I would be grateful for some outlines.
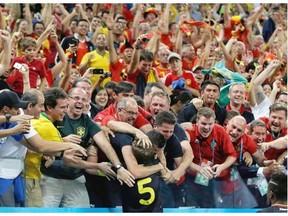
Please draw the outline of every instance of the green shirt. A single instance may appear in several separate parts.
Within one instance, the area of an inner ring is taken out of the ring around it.
[[[100,128],[87,114],[82,114],[80,118],[75,120],[76,119],[73,119],[69,118],[68,114],[66,114],[62,122],[55,122],[54,124],[59,131],[62,137],[69,136],[67,135],[73,134],[78,135],[80,136],[82,140],[80,144],[82,147],[86,148],[92,144],[93,142],[93,136],[102,130]]]

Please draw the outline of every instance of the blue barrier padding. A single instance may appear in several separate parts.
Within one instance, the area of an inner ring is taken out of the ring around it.
[[[14,208],[0,207],[0,212],[4,213],[59,213],[92,213],[96,212],[101,213],[121,213],[123,208],[68,208],[18,208]],[[252,209],[236,208],[222,208],[224,209],[216,208],[192,208],[186,207],[184,208],[164,208],[164,213],[254,213],[258,211],[260,209],[256,208]]]

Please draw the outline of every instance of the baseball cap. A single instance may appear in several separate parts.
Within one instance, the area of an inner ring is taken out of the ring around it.
[[[170,60],[173,58],[176,58],[180,60],[182,59],[180,55],[178,53],[172,52],[171,52],[168,57],[168,61],[170,64]]]
[[[19,96],[14,92],[9,90],[3,90],[1,91],[0,92],[0,102],[1,100],[0,107],[1,109],[5,106],[16,108],[22,108],[24,109],[28,107],[29,101],[24,101],[20,100]]]
[[[199,65],[195,65],[197,66],[193,67],[192,72],[196,72],[194,71],[199,70],[205,69],[201,66]]]

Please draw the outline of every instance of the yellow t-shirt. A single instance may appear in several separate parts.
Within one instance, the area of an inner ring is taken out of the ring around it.
[[[100,55],[99,53],[94,50],[85,54],[82,59],[80,65],[87,63],[89,54],[90,55],[93,54],[93,57],[88,66],[89,67],[87,68],[92,67],[99,69],[103,69],[105,73],[109,71],[109,62],[110,56],[108,51],[106,51],[104,56]],[[93,85],[96,81],[98,81],[100,75],[94,75],[94,76],[90,78],[90,79]],[[111,80],[111,77],[105,78],[101,85],[102,86],[104,86],[107,82]]]
[[[62,138],[59,132],[56,127],[55,127],[51,121],[42,115],[41,114],[39,119],[32,119],[31,122],[33,126],[40,136],[45,140],[60,142],[62,142]],[[40,169],[41,161],[43,154],[41,153],[32,153],[27,151],[26,157],[25,160],[26,174],[26,178],[40,180],[41,178],[41,174]]]

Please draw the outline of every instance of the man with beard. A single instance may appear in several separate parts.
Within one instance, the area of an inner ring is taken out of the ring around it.
[[[85,178],[81,169],[85,168],[88,169],[98,169],[105,173],[107,176],[114,177],[116,174],[111,169],[111,164],[106,163],[102,166],[96,163],[83,160],[79,160],[79,168],[72,169],[64,165],[63,161],[61,159],[54,161],[53,165],[48,168],[41,166],[41,170],[45,177],[42,181],[43,183],[42,187],[44,203],[45,207],[89,207],[89,199],[85,184]],[[64,140],[68,140],[83,147],[92,151],[91,143],[90,139],[95,142],[100,149],[104,152],[113,165],[117,169],[117,177],[120,181],[124,181],[128,186],[132,186],[134,182],[134,178],[131,173],[124,169],[111,145],[106,138],[104,134],[98,126],[94,123],[90,117],[82,113],[83,111],[84,103],[87,103],[87,96],[84,90],[80,88],[72,88],[68,94],[69,100],[67,113],[64,117],[62,122],[56,122],[54,123],[59,131]]]
[[[263,199],[264,194],[261,196],[259,192],[263,192],[256,187],[265,177],[267,175],[271,174],[276,171],[280,168],[279,164],[274,161],[267,161],[266,157],[257,148],[256,142],[249,136],[244,133],[247,124],[243,116],[235,116],[228,122],[227,126],[226,131],[237,152],[238,156],[237,162],[235,163],[241,176],[247,185],[249,189],[255,197],[258,203],[258,207],[265,207],[265,199]],[[230,191],[234,196],[238,196],[239,200],[244,197],[243,193],[245,189],[243,184],[240,188],[241,182],[236,179],[234,183],[238,184],[239,186],[237,190],[234,190],[234,192]],[[253,125],[253,129],[259,130],[266,128],[266,127],[263,121],[264,127],[258,122],[258,126]],[[245,204],[244,200],[242,200],[241,207],[245,207],[248,203]],[[252,199],[248,199],[249,194],[245,194],[245,199],[252,201]],[[254,206],[246,206],[247,208]],[[233,181],[227,183],[233,183]],[[261,127],[263,128],[256,128]]]
[[[266,202],[267,198],[266,194],[262,195],[257,185],[258,177],[261,176],[268,174],[268,175],[273,173],[278,166],[278,163],[273,163],[264,167],[260,167],[254,162],[252,157],[248,158],[249,156],[250,155],[246,156],[246,157],[249,161],[247,166],[242,166],[239,170],[240,174],[245,181],[247,185],[248,189],[249,189],[256,199],[258,203],[258,208],[262,208],[267,206]],[[262,153],[262,144],[266,139],[267,133],[267,129],[266,125],[262,120],[258,119],[256,119],[249,124],[249,133],[248,131],[249,136],[253,139],[261,153],[265,158],[264,153],[263,151]]]
[[[231,110],[235,110],[239,112],[241,116],[243,116],[245,119],[247,124],[254,120],[254,116],[253,113],[252,113],[246,109],[244,105],[245,95],[245,87],[243,83],[234,83],[230,86],[229,90],[228,97],[230,100],[229,104],[225,107],[227,111]]]
[[[287,135],[286,121],[287,119],[287,106],[283,103],[274,103],[276,104],[272,104],[269,108],[270,112],[269,114],[269,118],[265,117],[261,117],[260,119],[265,122],[265,123],[267,127],[267,131],[268,133],[266,137],[265,142],[269,142],[277,139],[286,135]],[[275,159],[279,164],[283,164],[285,156],[287,155],[287,149],[281,149],[269,148],[265,153],[266,158],[270,160]]]
[[[203,107],[198,110],[197,115],[197,124],[193,124],[191,129],[186,130],[190,137],[190,143],[194,154],[194,158],[187,172],[185,181],[187,185],[186,206],[198,206],[202,208],[208,208],[215,207],[218,200],[214,196],[214,192],[220,189],[220,188],[214,186],[222,180],[230,179],[229,167],[237,160],[237,153],[226,132],[220,125],[215,124],[216,117],[214,112],[211,108]]]
[[[208,80],[207,80],[202,83],[200,92],[200,96],[203,102],[203,107],[208,107],[215,111],[216,117],[216,123],[223,125],[226,115],[227,111],[216,102],[218,100],[220,92],[220,87],[216,82]],[[185,107],[183,109],[178,115],[178,123],[189,122],[191,122],[191,119],[197,114],[197,110],[194,104],[190,103]]]

